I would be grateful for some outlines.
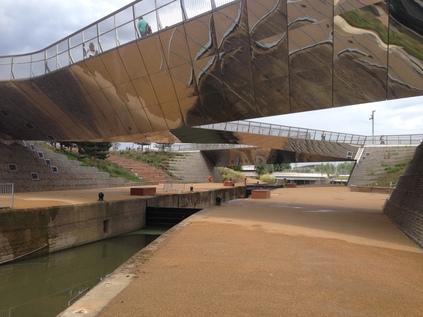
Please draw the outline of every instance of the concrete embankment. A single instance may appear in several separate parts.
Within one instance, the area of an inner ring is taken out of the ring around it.
[[[104,201],[87,202],[83,199],[88,193],[91,200],[97,197],[98,189],[79,193],[81,199],[75,198],[73,203],[70,195],[64,191],[55,193],[55,198],[51,200],[45,197],[52,195],[51,191],[42,198],[43,193],[32,193],[23,198],[18,196],[17,200],[26,201],[26,208],[19,208],[0,211],[0,264],[24,257],[44,254],[61,250],[115,236],[143,228],[146,224],[146,207],[175,207],[204,208],[214,205],[216,197],[220,196],[224,202],[245,196],[245,187],[232,187],[228,188],[214,188],[202,191],[158,194],[154,196],[129,196],[129,191],[127,187],[125,194],[114,198],[113,193],[123,189],[105,189]],[[50,206],[31,208],[31,203],[35,207],[40,200]]]

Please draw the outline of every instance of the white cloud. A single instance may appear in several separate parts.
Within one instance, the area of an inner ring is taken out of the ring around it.
[[[321,110],[298,113],[255,119],[252,121],[257,121],[288,126],[305,128],[370,136],[372,133],[372,120],[368,120],[375,109],[374,118],[374,134],[379,135],[383,134],[387,135],[406,134],[423,134],[423,97],[416,97],[348,106]]]
[[[0,11],[0,40],[2,44],[0,47],[0,56],[27,53],[43,49],[48,46],[56,42],[132,2],[125,0],[102,1],[98,0],[85,1],[83,0],[63,0],[59,1],[47,0],[2,0]]]

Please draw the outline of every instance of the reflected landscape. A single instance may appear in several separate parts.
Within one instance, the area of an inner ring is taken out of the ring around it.
[[[139,231],[67,250],[10,264],[0,266],[0,316],[15,317],[29,316],[34,317],[51,317],[55,316],[64,310],[82,294],[100,282],[102,278],[114,271],[120,265],[157,238],[164,230],[148,234]]]
[[[168,2],[138,1],[68,37],[69,41],[64,40],[46,49],[48,71],[37,72],[37,65],[44,62],[42,52],[13,57],[0,57],[0,67],[6,70],[0,80],[0,92],[4,98],[0,103],[4,123],[0,129],[0,134],[10,139],[126,141],[169,143],[188,143],[168,131],[201,125],[256,118],[423,95],[423,6],[414,0],[372,1],[347,0],[337,1],[286,1],[274,0],[204,1],[201,9],[188,0],[178,0]],[[137,37],[132,19],[141,13],[153,29],[153,33],[145,38]],[[99,48],[98,56],[82,59],[73,52],[88,45],[87,40]],[[68,120],[76,123],[70,130]],[[29,121],[31,131],[25,128]]]

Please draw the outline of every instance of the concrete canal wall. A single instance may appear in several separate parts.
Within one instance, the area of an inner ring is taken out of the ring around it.
[[[223,202],[239,198],[245,197],[245,187],[233,187],[201,192],[194,192],[143,197],[137,199],[114,201],[99,201],[95,203],[52,207],[14,210],[14,209],[0,211],[0,264],[14,260],[25,256],[46,254],[122,234],[143,228],[146,223],[146,207],[168,207],[205,208],[216,204],[216,197],[220,196]]]

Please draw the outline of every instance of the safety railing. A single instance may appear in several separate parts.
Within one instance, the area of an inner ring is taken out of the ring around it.
[[[369,146],[370,145],[405,145],[403,146],[412,145],[416,145],[420,144],[423,140],[423,134],[412,134],[408,135],[389,135],[371,136],[367,136],[365,145]]]
[[[14,206],[14,183],[0,183],[0,209],[5,208],[13,208]]]
[[[92,42],[94,49],[99,53],[111,50],[140,38],[140,34],[137,25],[137,21],[140,16],[150,25],[154,33],[171,26],[176,25],[219,7],[240,0],[141,0],[132,3],[99,20],[42,50],[27,54],[0,57],[0,81],[26,79],[40,76],[71,65],[81,61],[87,57],[87,50]]]
[[[399,135],[390,135],[368,136],[336,132],[303,128],[264,123],[252,121],[233,121],[229,122],[219,123],[197,126],[198,128],[246,133],[273,136],[284,137],[294,139],[298,139],[322,141],[326,141],[338,143],[343,143],[362,146],[367,145],[417,145],[421,143],[423,139],[423,134]]]
[[[367,137],[362,135],[349,134],[336,132],[303,128],[286,126],[252,121],[230,121],[232,122],[218,123],[198,126],[199,128],[237,132],[282,137],[297,139],[325,141],[358,145],[365,145]]]
[[[187,143],[176,143],[178,144],[174,144],[170,147],[170,151],[175,152],[182,151],[180,152],[186,151],[186,152],[190,151],[209,150],[221,150],[225,149],[242,148],[256,148],[256,146],[247,145],[239,144],[207,144]]]

